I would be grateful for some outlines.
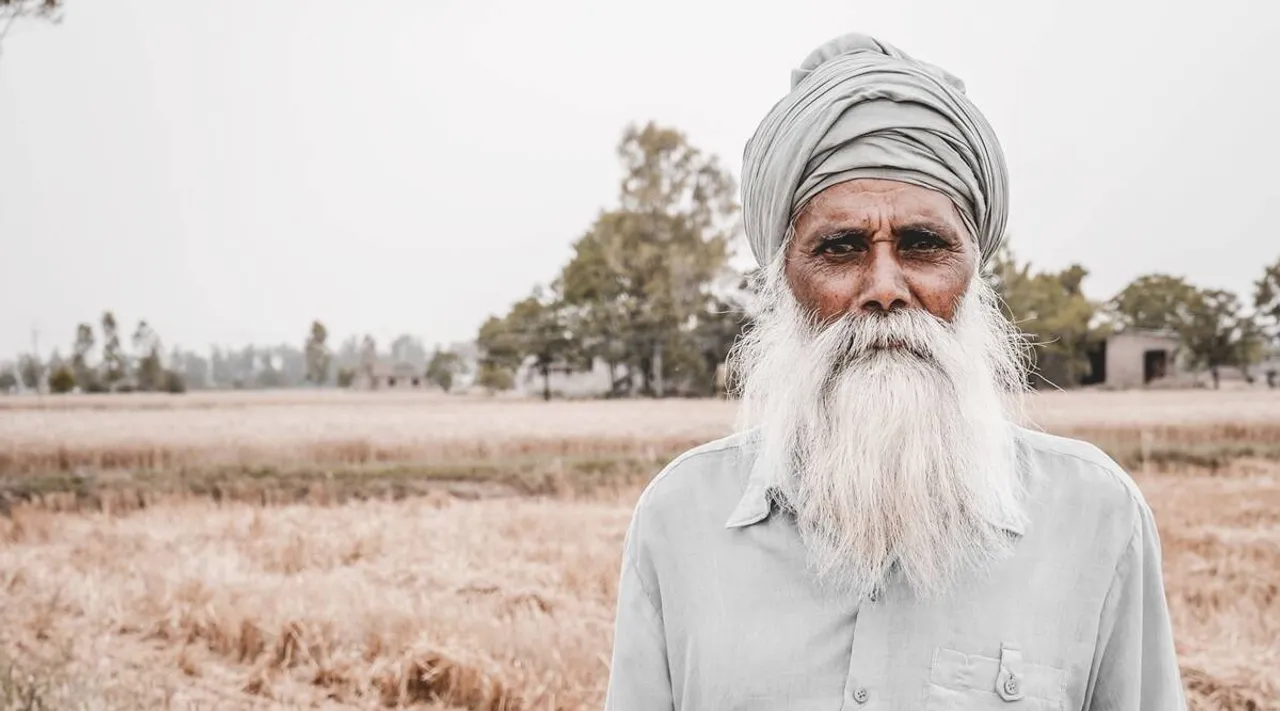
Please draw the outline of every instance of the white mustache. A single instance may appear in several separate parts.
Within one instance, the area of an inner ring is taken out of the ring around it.
[[[939,359],[937,344],[944,338],[951,336],[953,330],[950,324],[921,309],[911,309],[878,314],[846,315],[827,325],[815,335],[816,347],[824,352],[840,353],[841,365],[850,365],[887,352],[906,354],[928,362],[938,363]]]

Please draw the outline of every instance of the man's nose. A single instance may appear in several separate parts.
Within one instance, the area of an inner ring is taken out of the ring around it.
[[[902,267],[889,245],[877,244],[869,250],[862,292],[859,299],[861,309],[865,312],[874,312],[885,313],[906,308],[911,298]]]

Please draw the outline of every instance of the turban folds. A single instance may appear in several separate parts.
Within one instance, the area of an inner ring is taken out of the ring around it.
[[[742,201],[745,232],[757,262],[763,266],[778,254],[794,214],[810,199],[831,185],[859,178],[879,178],[913,184],[948,195],[980,249],[982,264],[987,263],[1003,242],[1008,209],[1008,179],[1004,156],[993,130],[964,92],[964,83],[944,70],[912,58],[891,45],[863,35],[849,34],[828,42],[812,52],[792,74],[792,90],[772,108],[746,146],[742,175]]]

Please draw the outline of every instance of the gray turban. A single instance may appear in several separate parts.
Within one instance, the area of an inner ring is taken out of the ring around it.
[[[979,246],[983,265],[997,252],[1003,240],[1008,208],[1008,180],[1004,156],[992,129],[964,92],[964,83],[940,68],[915,60],[896,48],[867,36],[852,33],[828,42],[812,52],[792,75],[792,90],[771,109],[745,148],[742,182],[742,201],[746,235],[758,264],[765,265],[778,253],[795,213],[819,192],[833,185],[857,178],[877,178],[909,183],[940,192],[950,198]]]

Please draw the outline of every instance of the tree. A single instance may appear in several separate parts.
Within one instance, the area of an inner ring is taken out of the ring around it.
[[[603,358],[612,368],[621,363],[642,374],[645,391],[660,396],[665,395],[667,379],[689,358],[672,356],[698,352],[691,333],[698,316],[705,313],[709,286],[728,271],[728,242],[736,227],[735,187],[731,175],[720,167],[714,157],[702,154],[678,131],[650,123],[642,128],[628,127],[617,150],[624,172],[617,209],[602,213],[591,228],[574,246],[574,255],[555,284],[563,293],[566,320],[585,356]]]
[[[137,386],[139,390],[150,392],[167,389],[167,377],[161,355],[161,343],[157,333],[143,320],[138,323],[132,338],[132,344],[137,364]]]
[[[82,390],[91,391],[91,385],[97,383],[96,372],[88,365],[88,357],[95,343],[92,326],[87,323],[81,323],[77,327],[71,363],[71,368],[74,374],[76,382],[80,384]]]
[[[1245,369],[1257,360],[1261,353],[1262,339],[1255,320],[1244,313],[1239,298],[1233,293],[1223,290],[1198,290],[1190,303],[1190,319],[1181,332],[1181,338],[1191,358],[1192,367],[1209,369],[1216,389],[1220,379],[1219,367],[1234,366]]]
[[[1117,323],[1125,328],[1182,331],[1189,325],[1192,319],[1192,309],[1197,299],[1197,289],[1180,277],[1161,274],[1150,274],[1138,277],[1110,301],[1109,308]]]
[[[1262,277],[1255,283],[1254,304],[1263,339],[1270,344],[1273,353],[1280,355],[1280,257],[1276,262],[1265,269]],[[1266,372],[1267,387],[1275,388],[1280,377],[1280,371],[1273,367]]]
[[[186,389],[204,389],[210,387],[210,361],[195,352],[185,351],[175,346],[169,355],[168,362],[170,371],[180,376]]]
[[[103,359],[102,366],[103,370],[102,379],[108,389],[112,389],[127,376],[127,366],[125,358],[120,342],[116,319],[111,311],[107,311],[102,315],[101,326],[103,337]]]
[[[49,377],[48,384],[50,392],[57,394],[64,394],[69,392],[75,388],[76,384],[75,376],[71,368],[65,365],[61,365],[53,369]]]
[[[318,386],[324,384],[328,381],[331,357],[330,352],[326,344],[328,333],[326,327],[317,320],[312,323],[309,335],[305,345],[306,373],[305,377],[306,381]]]
[[[726,367],[729,354],[735,344],[752,327],[752,320],[737,299],[714,295],[709,298],[709,304],[692,329],[692,341],[700,358],[696,365],[702,377],[698,379],[692,393],[696,395],[728,394],[732,390],[731,383],[719,381],[717,377],[720,368]],[[745,278],[741,288],[745,288]]]
[[[522,348],[516,336],[512,332],[507,319],[492,316],[482,324],[476,340],[479,370],[476,382],[490,392],[510,389],[514,384],[514,373],[522,363]]]
[[[378,358],[378,352],[376,342],[372,335],[366,334],[362,340],[360,352],[360,371],[367,377],[367,382],[372,383]]]
[[[1030,262],[1019,266],[1012,251],[1006,248],[995,260],[992,270],[993,285],[1002,300],[1006,315],[1017,327],[1033,347],[1029,354],[1032,360],[1031,386],[1067,388],[1078,385],[1090,368],[1088,353],[1091,344],[1104,336],[1104,329],[1094,324],[1098,307],[1084,296],[1081,285],[1089,272],[1075,263],[1063,271],[1033,273]]]
[[[58,12],[62,6],[62,0],[0,0],[0,42],[1,44],[11,28],[19,18],[36,18],[56,22],[60,20],[60,16]]]
[[[338,369],[336,380],[338,387],[343,388],[349,388],[353,383],[355,376],[355,369],[347,367],[343,367]]]
[[[283,388],[287,383],[281,368],[277,366],[277,354],[269,350],[257,352],[261,363],[255,371],[256,375],[255,381],[256,387],[267,389]]]
[[[575,351],[575,343],[571,336],[562,302],[555,292],[536,288],[530,296],[514,304],[506,318],[506,335],[511,338],[515,353],[519,355],[521,362],[532,359],[532,365],[543,377],[543,400],[551,400],[550,375],[553,370],[558,368],[569,370],[581,368],[581,359]]]
[[[183,375],[173,370],[165,370],[162,375],[164,391],[173,394],[186,393],[187,385]]]
[[[29,390],[38,390],[44,377],[45,369],[38,356],[34,354],[28,354],[23,356],[19,359],[18,372],[23,387]]]
[[[6,394],[16,389],[19,383],[19,379],[13,367],[10,365],[0,370],[0,394]]]
[[[1270,341],[1280,342],[1280,257],[1275,263],[1265,268],[1263,275],[1255,284],[1254,303],[1259,323],[1265,330],[1265,335]]]
[[[477,377],[476,383],[483,388],[490,394],[496,392],[509,390],[514,387],[514,376],[511,371],[494,367],[488,364],[481,364]]]
[[[461,358],[457,353],[450,350],[443,350],[437,347],[430,359],[427,366],[425,376],[428,381],[439,387],[447,393],[452,389],[455,378],[463,372],[463,363]]]

